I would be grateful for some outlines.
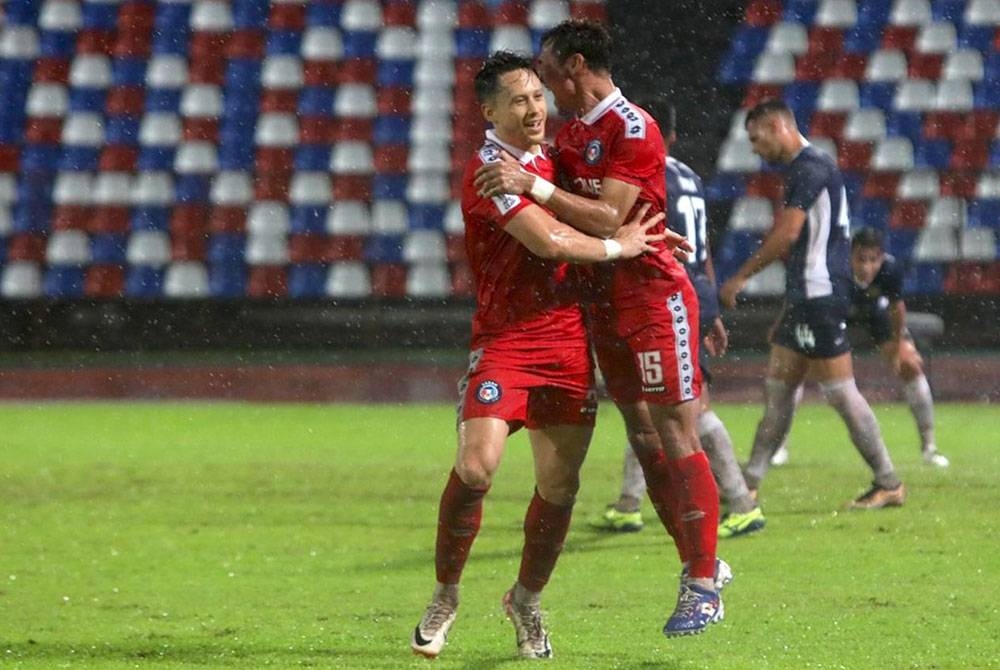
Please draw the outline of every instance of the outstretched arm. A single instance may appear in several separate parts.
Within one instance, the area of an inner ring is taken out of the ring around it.
[[[785,207],[779,215],[776,222],[766,236],[761,246],[720,289],[719,296],[721,304],[729,308],[735,307],[737,295],[741,292],[748,279],[775,261],[786,256],[798,237],[807,218],[807,214],[804,210],[794,207]]]

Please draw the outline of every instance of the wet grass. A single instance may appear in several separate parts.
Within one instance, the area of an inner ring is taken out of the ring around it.
[[[453,455],[453,414],[448,406],[377,407],[216,404],[104,404],[0,405],[0,668],[420,668],[428,663],[409,656],[408,636],[433,586],[432,554],[437,500]],[[616,493],[621,447],[619,420],[605,407],[587,464],[575,523],[544,602],[556,654],[552,668],[997,668],[1000,645],[1000,562],[994,528],[1000,500],[1000,409],[985,405],[939,407],[939,442],[954,464],[948,472],[933,471],[920,463],[911,419],[900,405],[876,408],[897,464],[911,492],[906,508],[870,513],[844,513],[840,506],[867,486],[867,473],[830,410],[804,406],[794,429],[792,462],[771,472],[761,492],[769,527],[758,535],[721,544],[738,577],[725,593],[727,619],[701,637],[668,641],[658,632],[673,603],[677,564],[658,525],[625,537],[593,533],[584,522]],[[499,613],[499,598],[517,574],[522,513],[532,488],[529,451],[521,435],[515,438],[487,503],[484,525],[466,572],[462,609],[447,649],[433,667],[473,669],[515,667],[512,630]],[[760,409],[725,405],[718,410],[745,454]]]

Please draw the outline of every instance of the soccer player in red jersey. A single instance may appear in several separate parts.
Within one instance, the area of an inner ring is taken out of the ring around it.
[[[676,545],[683,567],[678,603],[662,631],[668,636],[699,633],[724,615],[718,590],[730,572],[716,557],[719,504],[717,487],[697,433],[700,391],[698,313],[697,297],[686,272],[667,247],[660,245],[656,252],[593,269],[588,292],[590,325],[595,352],[610,393],[624,417],[629,440],[641,463],[653,505]],[[482,167],[475,182],[483,195],[525,194],[553,211],[559,219],[590,235],[612,236],[639,205],[649,204],[656,213],[665,211],[665,146],[660,129],[649,114],[626,99],[612,81],[610,71],[611,39],[603,24],[587,21],[565,21],[543,34],[537,68],[561,112],[572,116],[556,136],[554,154],[563,189],[536,175],[529,175],[508,160]]]
[[[686,246],[682,235],[648,231],[663,219],[659,214],[644,222],[645,208],[609,240],[590,237],[556,220],[549,210],[519,195],[480,196],[473,182],[477,167],[500,159],[502,150],[515,158],[522,170],[546,179],[554,178],[554,166],[542,148],[547,110],[542,86],[529,58],[500,51],[487,60],[474,82],[485,119],[493,125],[479,151],[466,166],[462,202],[467,252],[476,283],[477,310],[474,317],[469,368],[459,387],[460,396],[457,457],[440,501],[435,560],[437,583],[431,602],[410,640],[414,653],[436,658],[457,613],[460,577],[480,524],[482,501],[499,466],[509,433],[527,427],[535,464],[536,488],[524,521],[525,537],[518,580],[504,597],[504,606],[515,627],[519,654],[532,658],[551,657],[549,638],[541,620],[540,596],[563,546],[579,481],[579,470],[589,446],[596,408],[592,367],[575,276],[567,263],[590,263],[636,256],[663,245]]]

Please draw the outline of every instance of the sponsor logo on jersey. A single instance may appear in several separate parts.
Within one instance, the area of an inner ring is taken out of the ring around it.
[[[622,118],[625,123],[625,137],[644,139],[646,134],[646,120],[625,98],[620,98],[613,106],[613,110]]]
[[[500,400],[502,396],[502,390],[499,384],[492,380],[487,380],[480,383],[476,392],[476,397],[478,401],[484,404],[493,404]]]
[[[589,142],[584,151],[584,159],[587,164],[591,165],[595,165],[600,161],[603,156],[603,145],[599,139],[594,139]]]
[[[573,189],[576,193],[585,193],[591,195],[595,195],[599,196],[601,193],[601,180],[598,178],[587,178],[577,177],[572,179]]]
[[[519,205],[522,199],[519,196],[508,194],[500,194],[491,198],[497,208],[501,214],[506,214]]]

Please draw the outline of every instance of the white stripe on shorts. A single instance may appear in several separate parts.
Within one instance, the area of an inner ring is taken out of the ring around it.
[[[675,358],[677,365],[677,380],[679,385],[680,401],[692,400],[695,396],[693,386],[695,371],[693,366],[698,363],[694,360],[691,346],[692,328],[687,309],[681,291],[671,295],[666,302],[671,318],[675,341]]]

